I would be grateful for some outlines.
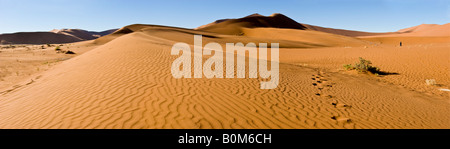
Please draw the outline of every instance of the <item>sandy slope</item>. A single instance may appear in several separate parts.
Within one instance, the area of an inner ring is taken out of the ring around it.
[[[402,29],[394,33],[390,34],[386,34],[376,35],[378,34],[370,35],[362,35],[358,37],[362,37],[366,38],[379,37],[449,37],[450,35],[450,23],[448,23],[443,25],[433,24],[424,24],[404,29]]]
[[[426,56],[419,56],[424,53],[422,48],[409,47],[416,52],[408,52],[394,47],[366,49],[360,46],[354,48],[344,47],[317,48],[314,44],[321,41],[298,41],[274,40],[293,44],[280,50],[280,85],[275,90],[260,90],[258,79],[173,79],[169,68],[177,56],[170,56],[170,50],[173,44],[180,41],[192,44],[193,34],[201,33],[205,35],[204,42],[215,41],[223,44],[228,41],[260,42],[273,40],[253,37],[222,35],[175,28],[137,25],[135,30],[125,28],[128,34],[114,34],[98,40],[106,44],[60,64],[45,73],[36,81],[11,92],[0,95],[0,128],[450,128],[449,106],[448,95],[436,94],[431,91],[416,92],[407,87],[411,84],[419,90],[423,87],[415,74],[433,77],[448,88],[448,63],[443,62],[449,44],[429,45],[433,52]],[[343,64],[354,62],[359,55],[373,61],[378,66],[388,71],[399,72],[400,76],[385,76],[381,78],[336,71]],[[307,36],[317,36],[325,34],[307,32]],[[395,84],[397,79],[400,83],[406,83],[407,88]],[[428,69],[418,69],[427,64],[432,66]],[[352,38],[351,41],[367,42]],[[375,43],[365,45],[369,48]],[[385,83],[394,80],[392,84]],[[315,37],[311,39],[322,39]]]
[[[450,36],[450,23],[448,23],[443,25],[433,24],[424,24],[417,26],[405,29],[400,30],[397,32],[405,33],[409,33],[410,36]]]
[[[307,30],[288,29],[268,28],[243,28],[242,31],[246,37],[252,37],[269,39],[278,40],[285,40],[302,42],[307,43],[311,43],[315,45],[319,45],[323,47],[346,46],[364,46],[370,43],[365,41],[350,37],[333,34],[326,33],[322,32]]]

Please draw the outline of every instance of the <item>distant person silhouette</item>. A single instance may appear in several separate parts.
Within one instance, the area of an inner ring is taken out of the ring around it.
[[[402,42],[400,42],[400,48],[402,46]]]

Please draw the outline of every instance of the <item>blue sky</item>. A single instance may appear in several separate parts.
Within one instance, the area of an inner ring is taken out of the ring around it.
[[[267,15],[274,13],[282,13],[301,23],[344,29],[377,32],[395,31],[400,29],[423,24],[441,24],[450,23],[450,0],[225,0],[119,0],[0,0],[0,33],[24,32],[29,31],[48,31],[53,29],[70,28],[77,28],[96,31],[118,28],[135,23],[165,25],[189,28],[194,28],[224,18],[237,18],[256,13]]]

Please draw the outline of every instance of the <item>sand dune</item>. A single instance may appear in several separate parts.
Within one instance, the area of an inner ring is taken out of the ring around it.
[[[246,44],[250,42],[257,43],[271,43],[273,42],[280,43],[280,47],[285,48],[306,48],[342,45],[358,45],[360,46],[367,43],[366,41],[358,39],[320,32],[284,29],[272,28],[256,28],[252,29],[248,28],[240,28],[240,31],[246,35],[238,36],[218,33],[199,30],[195,30],[173,27],[153,25],[148,25],[136,24],[134,25],[126,26],[107,36],[102,37],[93,41],[96,43],[101,44],[109,42],[121,36],[136,32],[144,32],[149,35],[156,36],[165,39],[193,44],[193,35],[203,35],[205,40],[204,44],[211,42],[217,42],[222,44],[242,42],[242,43]],[[303,37],[310,37],[307,39]]]
[[[417,26],[415,26],[410,28],[402,29],[398,31],[393,34],[371,35],[367,35],[359,36],[364,38],[371,37],[449,37],[450,35],[450,23],[448,23],[443,25],[433,24],[424,24]]]
[[[1,44],[44,44],[51,43],[49,44],[58,43],[69,43],[82,41],[79,38],[62,34],[58,34],[50,32],[25,32],[23,33],[3,34],[0,35],[0,38]]]
[[[100,32],[96,32],[83,30],[79,29],[62,29],[58,30],[56,29],[51,31],[52,32],[59,34],[64,34],[66,35],[75,37],[80,39],[81,40],[91,40],[96,39],[103,36],[110,34],[116,31],[118,29],[113,29]]]
[[[345,32],[349,34],[339,35],[344,32],[334,32],[328,33],[329,30],[321,30],[326,29],[314,26],[304,25],[297,22],[282,14],[276,13],[269,16],[263,16],[259,14],[254,14],[238,19],[227,19],[219,20],[209,24],[196,28],[195,30],[229,35],[242,36],[254,38],[262,38],[267,41],[269,39],[279,41],[291,41],[307,43],[312,45],[311,47],[342,46],[361,46],[368,43],[358,39],[344,36],[354,36],[358,35],[350,31]],[[279,44],[283,46],[287,44]],[[240,37],[233,37],[238,39]],[[294,46],[288,46],[292,48]]]
[[[306,29],[306,27],[301,24],[282,14],[275,13],[270,16],[263,16],[258,14],[254,14],[249,16],[237,19],[229,19],[217,21],[212,23],[196,29],[197,30],[212,32],[231,35],[238,35],[242,34],[240,28],[250,28],[265,27],[278,28],[301,29]]]
[[[448,24],[440,25],[425,25],[427,24],[420,25],[412,29],[404,31],[406,33],[408,33],[408,36],[450,36],[450,23],[446,23]]]
[[[91,34],[86,31],[77,29],[65,29],[57,30],[59,29],[55,29],[51,31],[49,31],[57,34],[62,34],[70,36],[77,38],[81,41],[82,40],[91,40],[96,38]]]
[[[448,72],[448,66],[442,62],[448,52],[449,44],[441,43],[437,46],[427,45],[434,51],[431,55],[420,57],[424,53],[423,48],[409,47],[413,52],[404,52],[408,49],[398,49],[391,45],[386,49],[376,48],[376,42],[312,31],[296,31],[287,29],[267,28],[240,28],[239,33],[244,32],[245,36],[218,33],[228,29],[208,27],[196,30],[149,25],[132,25],[123,28],[110,35],[98,39],[92,42],[104,45],[66,61],[41,74],[40,78],[29,84],[12,91],[0,95],[0,128],[193,128],[420,128],[450,128],[449,107],[449,95],[435,93],[438,87],[427,86],[420,83],[424,77],[435,77],[445,87],[449,87]],[[204,44],[214,40],[222,45],[227,42],[279,42],[284,46],[280,51],[280,85],[274,90],[259,90],[259,79],[174,79],[171,75],[170,66],[177,57],[170,54],[170,49],[174,43],[185,42],[192,45],[194,33],[204,35]],[[336,70],[344,64],[353,62],[359,56],[366,57],[382,68],[388,71],[399,72],[399,76],[385,76],[381,78]],[[249,17],[256,20],[271,22],[254,15]],[[418,89],[427,88],[420,92],[411,91],[411,86]],[[427,64],[431,64],[431,68],[423,69]],[[294,32],[283,37],[285,32]],[[357,47],[344,46],[346,43]],[[414,74],[424,74],[419,77]]]
[[[94,40],[94,43],[99,44],[104,44],[109,42],[115,39],[120,36],[135,32],[147,27],[157,26],[159,25],[154,25],[136,24],[132,24],[134,25],[129,25],[121,28],[115,31],[108,35],[105,35],[105,36],[98,39]]]
[[[433,24],[424,24],[417,26],[400,30],[397,32],[404,33],[413,33],[418,36],[450,36],[450,23],[448,23],[443,25]]]
[[[201,26],[194,30],[200,30],[219,33],[225,34],[238,35],[243,35],[242,28],[282,28],[304,30],[309,30],[322,32],[351,37],[368,36],[394,34],[396,33],[374,33],[357,31],[338,29],[321,27],[307,24],[299,23],[282,14],[276,13],[269,16],[265,16],[258,14],[253,14],[246,17],[241,18],[237,19],[224,19],[218,20],[212,23]]]
[[[399,43],[402,42],[402,45],[406,46],[410,45],[414,45],[429,46],[438,43],[449,43],[450,39],[450,36],[444,37],[427,37],[407,36],[396,36],[380,37],[377,36],[373,37],[362,37],[359,39],[373,42],[375,44],[383,44],[388,45],[399,46]]]
[[[282,14],[276,13],[269,16],[265,16],[258,14],[253,14],[246,17],[241,18],[237,19],[224,19],[218,20],[212,23],[201,26],[195,29],[205,31],[233,35],[245,35],[242,29],[267,28],[278,28],[316,31],[339,35],[353,37],[396,37],[400,36],[404,37],[409,36],[423,37],[425,36],[430,37],[432,36],[437,37],[441,37],[450,36],[450,23],[442,25],[434,24],[424,24],[417,26],[400,30],[396,32],[375,33],[369,32],[357,31],[340,29],[330,28],[307,24],[299,23]]]
[[[395,32],[379,33],[366,32],[349,30],[339,29],[329,28],[317,26],[306,24],[302,24],[305,26],[310,30],[318,31],[323,32],[340,35],[345,36],[353,37],[370,36],[385,35],[396,34]]]
[[[83,41],[92,40],[109,34],[117,30],[114,29],[100,32],[94,32],[78,29],[66,29],[56,30],[56,29],[49,32],[26,32],[7,34],[0,34],[0,38],[1,44],[51,44],[70,43]]]
[[[254,29],[247,28],[243,28],[242,31],[246,37],[253,37],[269,39],[278,40],[283,40],[303,42],[321,46],[321,47],[344,46],[363,46],[369,43],[369,42],[355,38],[344,36],[322,32],[316,31],[307,30],[289,29],[267,28],[252,28]]]

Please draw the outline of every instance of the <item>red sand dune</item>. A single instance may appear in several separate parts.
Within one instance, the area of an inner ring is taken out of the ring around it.
[[[393,36],[402,37],[446,37],[450,36],[450,23],[448,23],[443,25],[433,24],[424,24],[400,30],[395,33],[397,34],[380,35],[382,36],[377,35],[377,37],[395,37]],[[370,36],[368,37],[372,37],[374,36]]]
[[[306,27],[299,23],[282,14],[275,13],[270,16],[264,16],[257,14],[253,14],[242,18],[236,19],[229,19],[216,21],[208,25],[205,25],[196,29],[197,30],[212,32],[233,35],[237,35],[241,33],[239,28],[249,28],[266,27],[277,28],[300,29],[306,29]]]

